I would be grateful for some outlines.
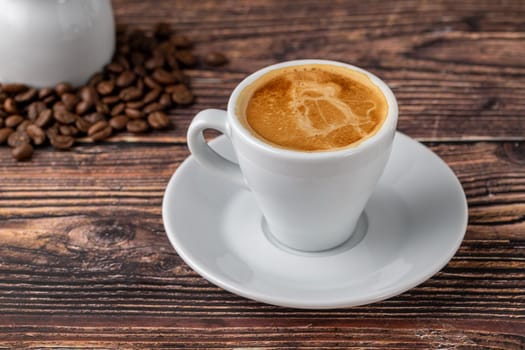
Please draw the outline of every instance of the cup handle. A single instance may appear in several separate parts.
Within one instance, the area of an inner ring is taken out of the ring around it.
[[[238,185],[247,188],[245,181],[238,164],[231,161],[223,157],[212,149],[205,140],[202,132],[207,129],[211,129],[219,131],[231,140],[230,133],[230,127],[228,123],[228,115],[226,111],[217,109],[207,109],[198,113],[192,121],[188,129],[187,140],[190,151],[200,165],[206,168],[221,174]]]

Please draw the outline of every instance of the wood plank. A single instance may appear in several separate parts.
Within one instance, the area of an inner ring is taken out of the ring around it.
[[[148,29],[159,20],[171,22],[178,31],[186,33],[196,41],[196,52],[201,53],[216,49],[227,53],[231,61],[227,67],[212,69],[201,66],[190,72],[199,102],[191,108],[174,110],[171,117],[178,128],[171,133],[147,137],[160,142],[184,142],[187,126],[197,111],[206,108],[225,108],[229,94],[238,82],[249,73],[269,64],[291,59],[317,57],[346,61],[363,67],[377,74],[390,84],[399,100],[400,108],[399,129],[416,138],[427,141],[476,140],[525,140],[524,104],[521,91],[525,90],[525,46],[521,44],[525,38],[525,6],[523,2],[509,2],[496,8],[489,2],[443,3],[396,2],[389,4],[371,1],[366,7],[347,2],[329,7],[311,0],[299,3],[276,1],[257,1],[241,4],[222,2],[211,7],[206,1],[199,4],[164,0],[153,7],[138,1],[128,1],[124,7],[116,0],[117,21]],[[286,13],[286,19],[274,14]],[[124,136],[118,139],[134,140]],[[311,13],[323,14],[314,17]]]
[[[163,229],[160,210],[163,190],[171,174],[188,154],[186,147],[178,144],[132,145],[125,143],[80,147],[72,152],[61,153],[47,149],[37,155],[31,163],[12,162],[7,152],[0,152],[0,217],[0,307],[3,315],[32,316],[47,315],[68,316],[97,315],[101,317],[142,316],[146,317],[193,318],[207,317],[217,320],[229,317],[256,319],[291,318],[387,317],[401,319],[423,318],[504,320],[521,319],[525,313],[525,262],[523,234],[525,227],[525,192],[524,143],[481,142],[472,144],[456,143],[429,144],[457,173],[466,191],[470,207],[470,220],[466,239],[455,257],[444,270],[420,286],[392,299],[368,306],[322,312],[291,310],[264,305],[238,297],[208,283],[185,265],[170,246]]]
[[[513,331],[511,321],[498,324],[480,322],[476,324],[459,320],[437,321],[423,319],[412,321],[403,321],[387,319],[321,321],[308,319],[297,319],[284,325],[277,319],[273,325],[257,322],[249,322],[243,325],[238,325],[238,320],[228,319],[218,322],[214,320],[202,319],[198,321],[166,322],[159,323],[157,319],[148,319],[140,318],[144,323],[134,327],[104,326],[78,326],[78,321],[63,319],[64,325],[51,327],[43,322],[30,321],[40,326],[18,326],[25,323],[13,319],[22,333],[18,336],[13,335],[11,327],[0,327],[0,336],[5,335],[5,340],[0,343],[4,346],[46,347],[84,347],[92,349],[167,348],[183,347],[188,348],[255,348],[259,349],[292,348],[335,349],[350,348],[398,349],[417,348],[449,348],[454,345],[457,349],[468,349],[472,348],[517,350],[522,349],[524,339]],[[51,318],[51,323],[56,324],[56,318]],[[117,324],[116,319],[112,319],[112,324]],[[130,320],[124,318],[128,325]]]
[[[36,154],[31,162],[17,164],[6,149],[0,149],[0,163],[4,165],[0,170],[0,219],[52,218],[66,216],[91,215],[99,218],[101,209],[125,213],[131,210],[140,210],[146,215],[160,216],[162,194],[171,175],[189,153],[185,145],[164,143],[141,145],[132,145],[121,141],[121,143],[80,146],[69,152],[58,152],[46,147]],[[520,239],[524,228],[525,206],[525,142],[504,142],[452,143],[427,143],[430,147],[448,163],[459,177],[468,197],[470,212],[469,237],[473,239],[495,238],[500,239]]]

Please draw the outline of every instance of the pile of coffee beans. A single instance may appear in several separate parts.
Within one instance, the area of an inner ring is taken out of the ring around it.
[[[0,145],[7,143],[12,149],[13,158],[20,161],[30,159],[33,153],[33,147],[50,144],[55,148],[61,150],[71,149],[77,141],[95,142],[104,140],[120,130],[138,134],[153,130],[168,129],[171,125],[170,120],[165,112],[179,106],[187,106],[195,100],[191,89],[189,77],[184,73],[184,69],[200,64],[200,60],[191,52],[192,43],[186,36],[173,32],[168,24],[159,23],[151,33],[136,29],[132,30],[122,27],[117,27],[117,49],[112,61],[105,66],[104,70],[93,75],[85,85],[76,89],[66,82],[55,86],[37,89],[21,84],[0,84]],[[211,52],[203,57],[202,63],[211,66],[219,66],[227,63],[226,56],[217,52]]]

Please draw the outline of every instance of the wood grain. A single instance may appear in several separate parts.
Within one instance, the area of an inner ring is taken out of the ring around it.
[[[154,348],[281,349],[525,349],[525,101],[525,1],[370,1],[366,2],[348,1],[162,1],[114,0],[116,21],[146,30],[162,19],[195,41],[195,52],[224,51],[231,61],[228,66],[212,69],[201,64],[190,72],[198,102],[189,108],[172,110],[171,118],[176,129],[140,136],[121,134],[102,144],[81,144],[70,152],[58,152],[50,148],[38,149],[30,163],[14,163],[6,147],[0,150],[0,349],[150,349]],[[466,238],[452,261],[437,275],[404,294],[376,304],[345,309],[318,311],[280,308],[241,298],[212,285],[192,271],[169,245],[161,220],[161,200],[168,180],[188,154],[185,132],[193,115],[203,108],[225,108],[230,91],[249,73],[278,61],[308,57],[319,57],[350,62],[373,71],[392,86],[400,105],[399,130],[420,140],[442,157],[457,175],[468,197],[469,223]]]
[[[288,2],[284,1],[268,1],[224,2],[219,6],[212,6],[207,2],[194,3],[169,1],[158,2],[154,5],[137,1],[126,1],[126,6],[116,6],[117,19],[121,22],[149,29],[160,18],[196,40],[196,52],[203,54],[214,49],[225,52],[231,60],[229,65],[218,70],[201,66],[191,72],[198,102],[193,108],[173,111],[172,118],[179,127],[168,141],[185,142],[185,129],[196,112],[204,108],[225,108],[230,92],[248,74],[267,65],[285,60],[318,57],[348,62],[368,69],[384,79],[393,89],[399,101],[400,109],[399,129],[420,140],[525,140],[524,102],[521,97],[525,88],[525,19],[525,2],[509,1],[503,6],[496,6],[490,2],[414,2],[408,1],[392,2],[370,1],[364,6],[352,1],[341,1],[331,6],[315,1]]]
[[[15,167],[3,169],[0,190],[0,218],[6,221],[0,229],[0,308],[4,317],[22,327],[17,318],[27,321],[27,332],[37,336],[39,344],[78,344],[79,332],[88,347],[106,347],[113,342],[128,341],[139,347],[164,344],[158,337],[168,337],[170,345],[191,344],[195,347],[248,346],[280,347],[289,345],[282,335],[294,330],[300,333],[293,340],[294,346],[328,348],[343,347],[379,337],[386,328],[393,335],[379,345],[385,348],[415,347],[455,341],[459,344],[519,349],[524,339],[523,325],[525,285],[525,260],[523,254],[525,171],[522,143],[470,143],[429,144],[458,174],[467,194],[471,212],[468,233],[458,253],[444,270],[423,284],[399,296],[380,303],[345,310],[311,311],[285,309],[257,303],[226,292],[205,281],[183,263],[170,246],[163,229],[160,212],[163,190],[171,174],[188,154],[184,147],[162,143],[156,146],[121,143],[110,146],[81,147],[69,153],[40,152],[31,163],[19,163]],[[465,328],[461,325],[473,318],[483,322],[484,330]],[[371,315],[375,323],[364,328],[347,320],[369,319]],[[49,321],[49,314],[54,318],[47,330],[33,324]],[[10,328],[0,329],[9,345]],[[70,318],[77,319],[77,328],[68,328]],[[215,342],[218,334],[232,343]],[[304,328],[286,322],[300,319]],[[53,167],[53,176],[41,171]],[[3,154],[0,162],[8,163],[8,155]],[[156,325],[144,329],[146,320]],[[354,327],[359,328],[359,338],[355,338]],[[323,326],[311,326],[319,321],[326,322]],[[180,326],[168,325],[172,322],[183,322]],[[479,169],[494,169],[482,174]],[[96,320],[101,321],[105,327],[97,326]],[[390,329],[390,321],[399,328]],[[123,316],[129,323],[121,323]]]
[[[248,322],[245,326],[231,327],[230,319],[226,319],[219,324],[206,319],[195,322],[182,321],[175,324],[140,318],[144,324],[130,329],[90,326],[80,327],[75,325],[75,320],[59,327],[49,327],[44,324],[37,327],[24,327],[23,341],[10,340],[19,338],[8,334],[7,346],[48,347],[78,347],[94,349],[181,348],[289,349],[293,348],[310,349],[340,349],[344,348],[403,349],[411,348],[422,349],[454,348],[461,349],[492,349],[521,350],[523,344],[518,336],[510,334],[508,328],[513,323],[507,322],[502,325],[500,332],[485,329],[483,322],[476,324],[454,320],[439,322],[424,320],[417,320],[418,329],[413,329],[413,323],[388,319],[374,319],[366,321],[340,320],[326,321],[322,320],[298,319],[283,325],[278,321],[269,326],[267,322]],[[10,328],[3,328],[0,332],[9,332]],[[42,337],[40,341],[32,340],[37,337]],[[124,322],[129,322],[128,318],[123,318]],[[390,330],[384,330],[386,324]],[[330,336],[337,333],[337,337]]]

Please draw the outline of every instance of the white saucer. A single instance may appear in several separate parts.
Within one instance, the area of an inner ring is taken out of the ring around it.
[[[301,253],[282,247],[263,232],[262,217],[250,193],[199,166],[191,156],[178,168],[168,184],[163,201],[163,220],[170,242],[187,264],[209,281],[229,291],[248,298],[271,304],[289,307],[316,309],[346,307],[371,303],[397,295],[425,281],[447,264],[459,247],[466,229],[468,213],[465,195],[457,178],[447,165],[429,149],[401,133],[397,133],[389,162],[376,190],[369,201],[355,234],[340,247],[321,253]],[[235,158],[228,140],[222,136],[211,142],[213,148],[231,159]]]

